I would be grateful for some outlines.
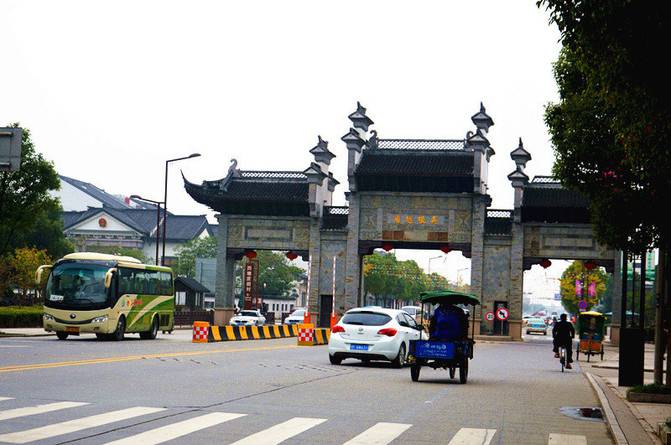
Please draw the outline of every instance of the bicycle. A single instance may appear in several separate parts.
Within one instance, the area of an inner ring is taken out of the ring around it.
[[[565,367],[566,363],[566,349],[564,346],[560,346],[559,349],[560,360],[561,368],[561,372],[564,372]]]

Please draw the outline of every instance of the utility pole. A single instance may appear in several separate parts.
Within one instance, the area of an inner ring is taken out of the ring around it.
[[[664,251],[660,248],[659,253],[659,257],[656,274],[656,304],[655,321],[654,378],[654,383],[661,385],[663,382],[663,368],[664,344],[664,328],[663,324],[664,320],[665,296],[664,287],[666,260]],[[670,383],[667,377],[667,385]]]

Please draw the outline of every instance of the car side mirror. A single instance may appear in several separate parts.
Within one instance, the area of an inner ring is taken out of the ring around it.
[[[109,289],[111,285],[111,282],[113,275],[117,270],[116,268],[109,268],[105,275],[105,279],[104,284],[106,289]]]
[[[45,276],[45,272],[46,270],[46,275],[47,277],[53,267],[50,265],[43,265],[38,267],[36,271],[35,278],[35,283],[37,287],[41,288],[43,284],[43,279]]]

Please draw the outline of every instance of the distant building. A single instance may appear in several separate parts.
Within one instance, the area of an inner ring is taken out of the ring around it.
[[[115,246],[141,249],[150,263],[156,259],[157,210],[155,206],[140,201],[113,195],[94,185],[61,175],[61,189],[52,194],[60,199],[63,210],[64,233],[74,244],[77,251],[91,250],[97,246]],[[191,240],[214,235],[214,226],[208,223],[205,215],[174,215],[168,211],[165,255],[168,266],[175,258],[175,252],[178,247]],[[159,257],[163,247],[159,242]],[[159,221],[162,228],[162,213]]]

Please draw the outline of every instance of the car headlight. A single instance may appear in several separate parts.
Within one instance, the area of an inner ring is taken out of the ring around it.
[[[43,314],[43,316],[44,320],[49,321],[55,321],[54,317],[51,315],[47,314]]]
[[[107,321],[108,320],[108,316],[100,316],[102,317],[97,317],[92,320],[92,323],[102,323]]]

